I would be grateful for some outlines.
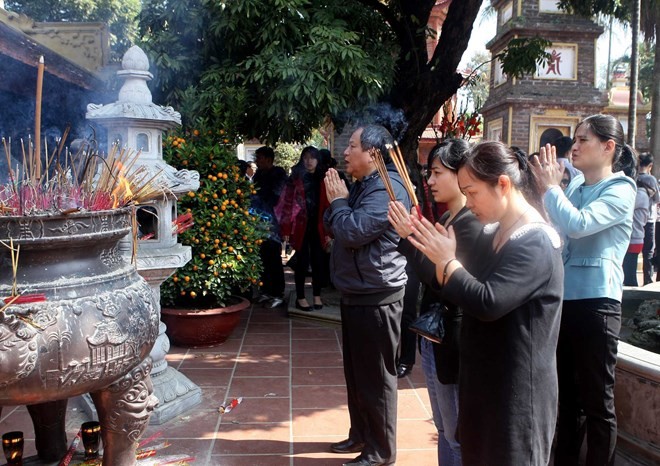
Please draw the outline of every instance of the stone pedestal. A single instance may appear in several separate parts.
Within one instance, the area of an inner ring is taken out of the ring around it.
[[[117,101],[106,105],[88,104],[87,118],[105,127],[108,132],[108,146],[115,144],[141,153],[133,169],[144,169],[148,174],[147,179],[152,179],[170,189],[160,200],[137,206],[138,239],[137,266],[138,272],[149,284],[160,316],[160,285],[178,268],[186,264],[191,258],[191,248],[177,243],[176,217],[176,198],[199,188],[199,174],[193,171],[178,170],[164,162],[162,154],[163,131],[173,128],[181,124],[180,114],[170,107],[164,107],[154,104],[147,83],[152,77],[147,56],[139,47],[133,46],[125,54],[122,61],[122,68],[116,76],[125,81],[119,92]],[[161,321],[157,341],[150,356],[153,361],[152,377],[155,395],[159,400],[159,404],[153,412],[150,420],[150,424],[162,424],[201,402],[201,390],[186,377],[167,365],[165,357],[171,346],[165,332],[166,326]],[[124,253],[131,255],[132,244],[125,244]]]
[[[168,365],[166,356],[170,348],[170,342],[165,332],[167,327],[164,323],[160,321],[158,338],[150,354],[154,364],[151,374],[154,388],[154,395],[159,399],[159,404],[154,410],[149,421],[151,425],[159,425],[164,423],[193,407],[201,403],[201,389],[191,381],[187,377]],[[164,250],[150,249],[146,255],[138,252],[137,263],[138,273],[150,284],[159,315],[161,310],[160,301],[160,285],[177,268],[188,262],[191,258],[191,248],[177,244]]]

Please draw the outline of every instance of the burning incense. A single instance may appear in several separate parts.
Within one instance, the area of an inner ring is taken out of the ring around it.
[[[396,201],[396,197],[394,192],[388,172],[381,153],[379,149],[373,148],[369,151],[379,174],[383,182],[391,201]]]
[[[47,161],[46,171],[53,169],[52,175],[46,174],[37,179],[34,175],[34,151],[28,151],[22,146],[24,159],[23,170],[16,170],[17,178],[10,172],[11,185],[0,187],[0,215],[70,214],[82,210],[95,211],[106,210],[144,203],[164,195],[169,190],[161,181],[161,172],[152,173],[144,166],[135,167],[139,154],[113,146],[105,159],[96,150],[82,151],[67,157],[63,166],[58,162],[64,147],[61,142],[56,152]],[[4,144],[7,160],[11,160],[11,144]]]
[[[400,151],[398,146],[395,141],[394,146],[387,144],[386,147],[398,173],[402,180],[405,188],[409,195],[411,200],[417,211],[419,219],[422,219],[422,213],[415,192],[415,188],[410,178],[403,156]]]
[[[36,92],[35,115],[35,133],[34,156],[35,161],[34,174],[35,179],[39,180],[41,177],[41,117],[42,97],[44,70],[44,58],[42,55],[39,60],[37,72]]]

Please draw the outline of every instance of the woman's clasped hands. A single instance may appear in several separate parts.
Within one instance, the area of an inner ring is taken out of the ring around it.
[[[408,213],[402,203],[398,202],[390,202],[390,206],[388,216],[390,222],[400,236],[407,239],[431,261],[439,268],[446,271],[446,267],[451,261],[455,261],[456,247],[456,242],[453,228],[446,229],[438,223],[434,225],[425,218],[418,218],[415,208],[411,211],[412,215]],[[444,282],[448,276],[446,276],[440,282]]]

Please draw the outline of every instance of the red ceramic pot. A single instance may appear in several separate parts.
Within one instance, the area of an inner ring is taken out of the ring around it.
[[[161,308],[161,319],[167,326],[166,333],[173,345],[188,348],[197,348],[214,346],[223,343],[231,334],[239,322],[241,311],[249,307],[251,303],[246,299],[237,296],[238,303],[225,307],[206,309],[183,309]]]

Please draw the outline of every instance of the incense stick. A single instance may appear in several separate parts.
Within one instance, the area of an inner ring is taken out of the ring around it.
[[[391,201],[396,201],[396,196],[394,192],[388,172],[381,153],[379,149],[373,148],[369,151],[377,170],[382,180]]]
[[[421,220],[422,216],[421,209],[415,192],[415,188],[410,178],[403,156],[400,151],[398,145],[394,141],[394,146],[386,144],[390,157],[393,161],[396,169],[402,180],[405,188],[408,193],[412,203],[415,207],[419,217]]]
[[[44,58],[42,55],[39,59],[37,71],[36,93],[35,110],[35,140],[34,151],[35,158],[34,176],[38,181],[41,177],[41,117],[42,97],[44,70]]]

